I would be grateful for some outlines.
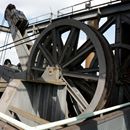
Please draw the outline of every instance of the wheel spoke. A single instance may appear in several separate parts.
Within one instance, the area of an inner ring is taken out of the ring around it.
[[[54,29],[53,29],[52,33],[52,37],[53,41],[52,39],[54,45],[53,46],[53,55],[54,59],[58,62],[60,57],[61,57],[63,49],[63,42],[61,38],[60,32],[58,30]]]
[[[63,50],[63,42],[61,38],[61,36],[58,32],[58,36],[57,34],[58,38],[57,39],[58,43],[57,41],[58,45],[58,63],[59,61],[59,60],[62,54]]]
[[[51,35],[50,35],[47,37],[46,38],[44,42],[44,46],[48,47],[49,46],[51,45],[49,44],[52,40]]]
[[[87,55],[92,51],[93,47],[93,45],[92,45],[90,46],[87,48],[86,48],[81,52],[77,54],[73,57],[71,57],[71,59],[66,63],[62,64],[63,69],[64,68],[70,65],[70,64],[74,64],[70,66],[72,66],[76,65],[75,66],[78,64],[83,62],[84,60],[85,58],[86,60]]]
[[[52,33],[52,40],[53,44],[52,53],[54,59],[57,63],[58,53],[59,50],[58,49],[58,44],[60,44],[59,41],[58,37],[59,37],[58,33],[55,28],[54,30],[53,28]]]
[[[86,95],[84,95],[89,103],[90,103],[90,102],[92,99],[94,95],[96,89],[97,83],[98,82],[89,82],[82,79],[75,79],[77,80],[73,80],[78,89],[81,89],[84,93]]]
[[[91,41],[90,40],[89,38],[88,40],[83,43],[78,49],[76,53],[80,53],[84,50],[92,45]]]
[[[78,42],[79,30],[75,28],[72,28],[70,31],[69,35],[65,44],[64,49],[59,62],[60,64],[64,59],[68,59],[67,58],[71,53],[72,55],[72,51],[73,49],[76,50]],[[66,54],[68,54],[67,56],[66,58]]]
[[[43,66],[43,62],[44,62],[42,53],[41,52],[38,56],[36,63],[35,67],[36,66],[41,67],[42,64]]]
[[[65,80],[63,77],[63,79],[65,82],[67,86],[67,89],[70,94],[75,100],[80,107],[81,109],[81,111],[83,111],[87,108],[88,104],[87,102],[82,95],[78,89],[74,86],[73,82],[69,79]]]
[[[49,65],[53,66],[55,62],[53,60],[51,55],[47,50],[43,44],[42,47],[39,43],[39,48],[43,55],[46,59],[48,61]]]
[[[33,70],[42,72],[46,69],[43,68],[33,67],[30,68]]]
[[[63,72],[63,76],[71,77],[81,79],[90,80],[94,81],[98,81],[98,79],[99,77],[95,75],[85,74],[80,73],[76,73],[68,71],[63,71],[62,74]]]
[[[91,52],[93,51],[94,47],[92,48],[90,50],[89,49],[87,53],[86,51],[86,53],[81,56],[83,57],[81,57],[74,62],[75,63],[71,64],[72,67],[75,66],[82,64],[83,61],[86,60],[87,57],[90,53]],[[93,45],[92,44],[90,41],[90,39],[89,39],[77,50],[76,54],[80,54],[81,53],[85,50],[87,49],[85,48],[88,48]]]
[[[64,58],[68,59],[70,56],[75,55],[76,50],[77,51],[78,42],[79,36],[79,32],[81,32],[77,29],[74,29],[72,32],[71,36],[71,40],[68,42],[72,42],[67,44],[69,44],[69,46],[67,50],[66,57]]]
[[[88,73],[99,72],[99,68],[82,68],[84,69],[80,69],[75,72],[79,73]],[[74,72],[74,71],[73,70],[73,72]]]
[[[52,31],[52,41],[53,45],[52,50],[52,55],[55,61],[57,62],[57,39],[56,30],[54,28]]]

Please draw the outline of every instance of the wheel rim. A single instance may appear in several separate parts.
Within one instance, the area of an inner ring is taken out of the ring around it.
[[[43,74],[45,69],[49,66],[50,67],[54,67],[58,66],[62,74],[62,78],[67,86],[68,93],[66,97],[68,103],[68,107],[70,115],[71,116],[77,115],[86,111],[93,111],[96,109],[103,108],[106,101],[109,96],[107,93],[111,93],[108,87],[109,83],[113,81],[113,75],[112,68],[113,62],[108,45],[107,41],[104,41],[104,37],[90,27],[80,22],[73,20],[62,20],[57,22],[56,22],[45,29],[40,35],[37,39],[32,49],[29,60],[28,65],[28,71],[31,76],[28,78],[38,79]],[[85,68],[83,64],[87,56],[92,52],[95,53],[96,59],[96,65],[89,68]],[[85,39],[81,45],[79,38],[80,39],[84,36],[86,40]],[[108,62],[107,58],[110,59],[109,64],[111,64],[110,69],[108,66]],[[66,36],[66,40],[63,39],[64,36]],[[107,80],[111,78],[111,81]]]

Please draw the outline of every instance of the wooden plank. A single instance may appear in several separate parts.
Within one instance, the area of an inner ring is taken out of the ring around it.
[[[13,106],[9,106],[8,110],[9,108],[9,111],[16,113],[16,114],[24,117],[25,118],[40,124],[45,124],[50,122],[46,120],[39,117],[28,112],[26,112],[18,108]]]

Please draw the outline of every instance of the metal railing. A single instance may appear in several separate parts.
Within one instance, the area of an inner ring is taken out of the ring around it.
[[[70,6],[63,8],[57,11],[57,16],[59,17],[61,15],[69,14],[73,14],[75,12],[85,9],[90,9],[91,3],[92,0],[90,0],[80,3]]]
[[[35,17],[31,19],[29,19],[29,25],[34,25],[34,24],[43,22],[47,21],[51,21],[53,18],[54,14],[51,12],[49,13],[48,13]]]
[[[95,4],[97,5],[93,4],[94,0],[90,0],[80,3],[67,7],[61,9],[57,11],[57,17],[61,17],[69,15],[71,15],[81,12],[94,9],[97,8],[98,8],[109,5],[114,4],[121,2],[121,0],[111,0],[108,2],[101,4]]]
[[[83,2],[82,2],[74,5],[63,8],[57,11],[57,15],[53,14],[52,12],[48,13],[35,17],[31,19],[29,19],[29,24],[30,26],[33,25],[44,22],[49,21],[50,21],[51,23],[52,19],[61,17],[69,15],[71,15],[81,12],[88,10],[92,10],[93,9],[98,8],[109,5],[117,3],[118,3],[122,0],[111,0],[108,2],[101,4],[96,4],[98,5],[93,4],[94,0],[88,0]]]

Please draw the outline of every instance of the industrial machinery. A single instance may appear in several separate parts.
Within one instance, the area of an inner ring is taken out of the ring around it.
[[[22,12],[17,10],[15,6],[11,4],[8,5],[5,12],[5,19],[7,20],[13,40],[20,60],[21,69],[5,66],[0,66],[0,74],[2,78],[8,82],[8,84],[1,97],[0,102],[0,111],[5,114],[0,117],[6,117],[7,115],[13,118],[17,123],[10,123],[15,127],[7,129],[14,129],[25,128],[29,130],[34,129],[33,126],[40,124],[56,121],[67,119],[76,119],[72,117],[78,116],[83,123],[86,118],[83,118],[86,113],[92,113],[88,116],[97,115],[96,111],[101,111],[110,107],[121,104],[128,103],[122,106],[125,106],[129,105],[130,98],[129,94],[130,90],[129,86],[130,84],[129,76],[130,48],[129,42],[130,42],[129,34],[130,30],[130,24],[129,20],[130,16],[130,2],[127,1],[123,2],[117,0],[101,5],[91,6],[90,1],[85,2],[85,9],[59,14],[57,18],[55,19],[35,23],[30,25],[26,17]],[[115,43],[109,43],[104,34],[112,25],[115,29]],[[96,22],[97,26],[102,17],[107,17],[107,20],[100,27],[96,27],[91,23]],[[56,129],[68,129],[66,124],[59,125]],[[16,119],[31,126],[29,127],[19,123],[14,119]],[[79,128],[86,129],[90,127],[86,125],[82,128],[83,124]],[[128,113],[130,112],[128,107],[126,112],[129,119],[130,115]],[[130,128],[129,123],[126,127]],[[70,129],[76,128],[72,126]],[[49,129],[49,127],[45,127],[45,129]],[[110,110],[114,111],[114,108]],[[86,62],[89,61],[88,65]],[[123,115],[119,113],[118,115]],[[34,128],[37,129],[41,127]]]

